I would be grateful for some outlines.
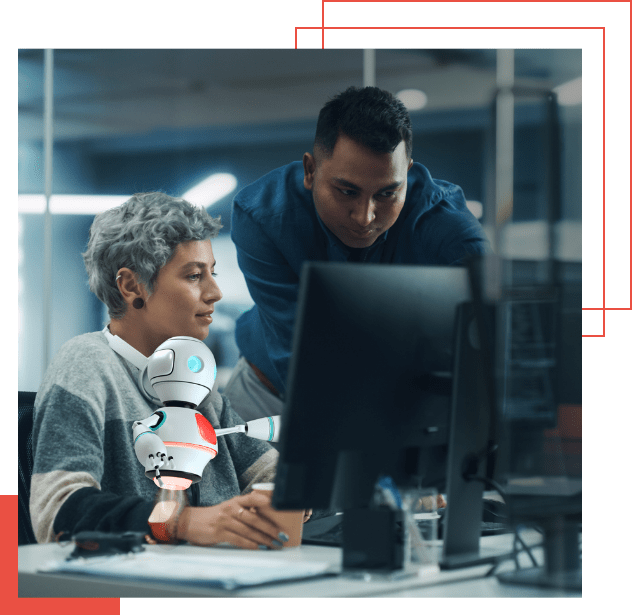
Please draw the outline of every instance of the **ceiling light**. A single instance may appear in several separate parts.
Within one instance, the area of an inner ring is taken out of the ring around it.
[[[182,198],[194,204],[203,208],[207,208],[232,192],[237,187],[237,180],[235,176],[229,173],[215,173],[210,176],[183,194]]]
[[[582,103],[582,79],[580,76],[579,78],[572,80],[554,88],[553,90],[557,95],[559,104],[565,106],[578,105]]]
[[[427,102],[427,95],[423,92],[417,89],[405,89],[396,94],[397,98],[399,98],[409,111],[419,110],[426,106]]]

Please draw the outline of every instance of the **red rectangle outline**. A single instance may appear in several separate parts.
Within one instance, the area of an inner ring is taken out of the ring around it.
[[[582,337],[605,337],[605,319],[606,311],[613,310],[632,310],[632,203],[631,201],[630,234],[631,239],[630,248],[630,308],[607,308],[605,304],[605,179],[605,27],[476,27],[424,27],[418,26],[396,27],[392,26],[376,27],[358,27],[346,26],[328,27],[324,25],[324,10],[325,2],[362,2],[366,0],[322,0],[322,26],[302,27],[295,27],[295,49],[298,49],[298,30],[318,29],[322,30],[322,46],[324,50],[324,36],[325,30],[354,30],[369,29],[386,30],[417,29],[421,30],[430,29],[455,30],[468,29],[490,30],[503,29],[561,30],[572,29],[602,30],[603,61],[603,107],[602,111],[603,149],[603,199],[602,260],[602,308],[582,308],[582,310],[602,310],[602,324],[603,330],[602,334],[594,334],[582,335]],[[426,0],[402,0],[406,2],[417,2]],[[462,2],[472,2],[476,0],[456,0]],[[371,2],[382,2],[385,0],[367,0]],[[626,0],[614,0],[622,2]],[[491,0],[500,2],[501,0]],[[590,0],[581,0],[586,2]]]

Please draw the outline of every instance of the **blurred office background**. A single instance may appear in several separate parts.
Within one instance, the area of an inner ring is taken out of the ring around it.
[[[352,85],[373,84],[399,95],[409,108],[414,130],[413,159],[427,166],[433,176],[459,184],[493,242],[498,243],[496,208],[490,206],[490,184],[496,151],[492,102],[499,80],[498,51],[481,49],[397,50],[88,50],[68,49],[46,54],[43,49],[18,51],[19,82],[18,325],[19,352],[18,389],[38,390],[46,365],[66,340],[81,333],[101,329],[108,320],[104,307],[89,291],[82,256],[95,213],[122,202],[133,193],[158,190],[177,196],[192,194],[191,201],[222,217],[224,228],[213,244],[223,299],[218,305],[207,343],[217,357],[222,384],[239,356],[234,339],[234,320],[252,305],[230,238],[231,201],[236,192],[269,171],[297,159],[311,149],[318,112],[328,98]],[[559,258],[581,261],[581,50],[528,50],[511,53],[510,78],[516,85],[554,90],[558,95],[562,140],[561,165],[562,222],[557,230]],[[504,231],[505,243],[494,247],[520,259],[546,257],[546,166],[542,140],[545,127],[544,107],[538,101],[514,99],[512,205]],[[45,213],[46,126],[45,111],[51,108],[52,168],[48,217]],[[52,76],[52,90],[45,105],[45,74]],[[50,222],[50,243],[45,236]]]

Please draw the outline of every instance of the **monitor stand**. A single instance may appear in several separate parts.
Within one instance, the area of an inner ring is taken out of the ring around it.
[[[486,401],[484,364],[479,342],[473,305],[468,303],[460,306],[457,311],[454,367],[453,376],[453,395],[447,465],[447,506],[445,511],[443,548],[440,564],[441,569],[451,569],[497,562],[501,558],[508,558],[512,556],[511,550],[485,549],[480,548],[480,539],[483,508],[483,482],[465,479],[467,475],[483,476],[486,470],[486,457],[484,452],[488,450],[490,429],[490,409]]]

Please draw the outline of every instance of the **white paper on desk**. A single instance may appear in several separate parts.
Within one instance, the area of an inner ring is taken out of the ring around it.
[[[284,562],[276,559],[261,557],[198,555],[194,557],[185,554],[169,553],[142,552],[135,554],[73,559],[67,561],[53,562],[41,568],[40,572],[84,574],[113,578],[137,579],[147,581],[183,583],[211,587],[233,589],[279,581],[292,580],[313,577],[327,573],[330,565],[322,562],[308,562],[300,561]]]

